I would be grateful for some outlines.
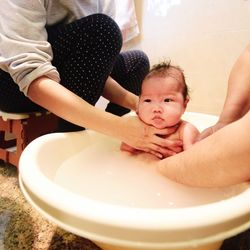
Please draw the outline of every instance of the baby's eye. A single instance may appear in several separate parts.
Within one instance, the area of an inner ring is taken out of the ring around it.
[[[166,98],[165,97],[164,102],[171,102],[174,101],[170,98]]]
[[[151,99],[145,99],[144,102],[151,102]]]

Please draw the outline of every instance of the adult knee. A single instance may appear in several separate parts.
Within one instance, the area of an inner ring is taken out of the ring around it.
[[[105,50],[110,52],[111,55],[115,55],[119,54],[120,51],[122,46],[122,36],[121,31],[119,27],[115,21],[110,17],[104,14],[99,13],[97,14],[89,15],[89,16],[82,18],[83,32],[80,36],[85,36],[86,34],[84,30],[86,31],[86,21],[88,24],[88,26],[90,30],[87,35],[90,41],[91,46],[97,46],[101,45],[101,44],[105,46]]]

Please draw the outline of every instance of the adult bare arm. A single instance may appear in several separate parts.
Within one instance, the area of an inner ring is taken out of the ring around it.
[[[231,71],[228,82],[228,87],[226,99],[221,113],[218,122],[214,126],[210,127],[201,133],[201,135],[197,138],[200,140],[208,136],[230,123],[237,120],[243,116],[249,111],[250,107],[250,69],[250,43],[241,54],[235,63]]]
[[[129,91],[124,88],[112,78],[110,77],[108,77],[107,81],[106,81],[102,96],[109,100],[110,101],[124,107],[135,111],[138,103],[138,96]]]
[[[83,127],[88,128],[123,141],[129,145],[138,149],[156,154],[164,154],[167,149],[163,148],[168,146],[163,138],[158,137],[156,134],[160,134],[165,135],[173,132],[174,128],[160,130],[149,126],[143,123],[136,117],[125,116],[119,117],[92,106],[82,99],[56,82],[46,77],[40,77],[32,82],[28,91],[28,97],[34,102],[66,120]]]
[[[233,67],[230,74],[228,82],[228,88],[227,95],[224,106],[223,110],[220,116],[220,122],[228,124],[240,118],[248,112],[250,108],[250,69],[250,43],[239,57]]]
[[[160,171],[167,177],[177,182],[192,186],[209,187],[215,187],[231,185],[250,180],[250,142],[249,138],[250,120],[250,110],[248,113],[236,121],[222,128],[215,133],[201,141],[200,141],[195,144],[188,150],[169,158],[157,162]]]

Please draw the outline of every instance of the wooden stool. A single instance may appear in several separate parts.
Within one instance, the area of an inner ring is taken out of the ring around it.
[[[45,134],[55,131],[57,127],[58,117],[53,114],[49,112],[44,111],[31,113],[8,113],[0,111],[0,159],[17,167],[18,167],[18,164],[20,156],[25,147],[33,140],[38,137]]]

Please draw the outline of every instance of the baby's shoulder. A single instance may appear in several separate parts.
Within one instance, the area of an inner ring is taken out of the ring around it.
[[[178,129],[178,130],[181,129],[179,130],[186,128],[195,128],[195,126],[191,123],[187,121],[183,120],[180,121],[180,125]]]
[[[182,120],[179,127],[178,126],[178,131],[180,139],[182,139],[185,133],[186,134],[195,133],[195,134],[199,133],[198,129],[191,123],[187,121]]]

